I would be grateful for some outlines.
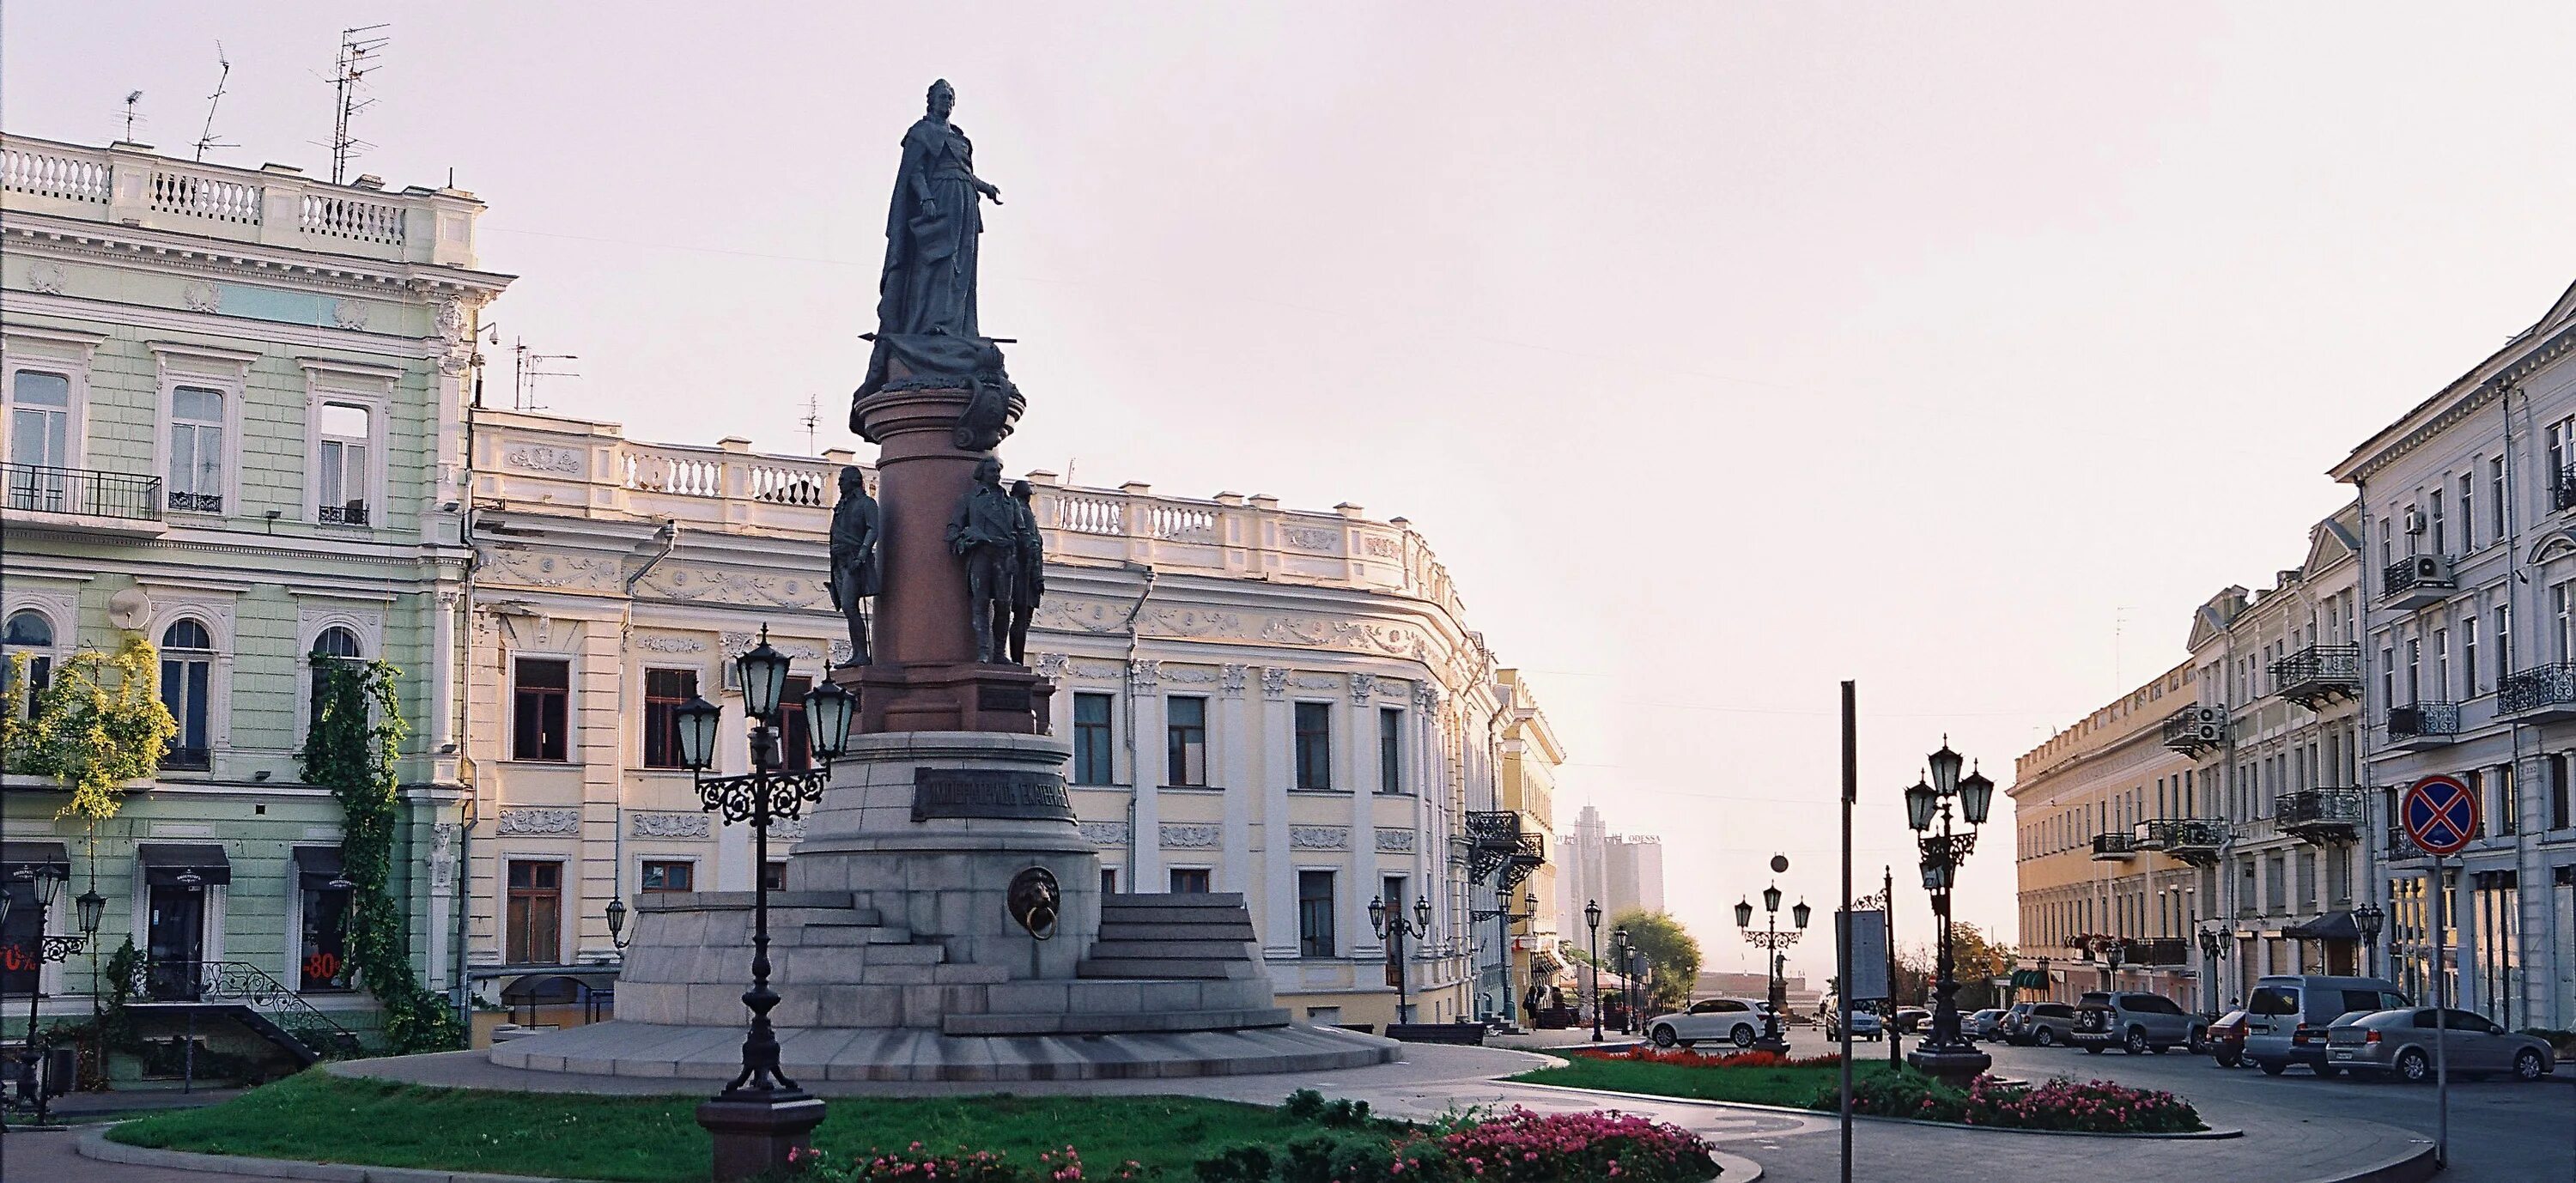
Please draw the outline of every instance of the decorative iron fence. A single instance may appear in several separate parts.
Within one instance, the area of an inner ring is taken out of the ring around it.
[[[158,522],[162,516],[162,482],[156,477],[15,463],[0,464],[0,486],[8,509],[23,512],[101,517]]]

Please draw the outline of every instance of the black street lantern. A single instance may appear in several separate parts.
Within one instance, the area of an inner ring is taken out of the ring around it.
[[[1802,901],[1791,910],[1795,928],[1785,932],[1778,929],[1778,915],[1783,894],[1774,882],[1762,892],[1766,924],[1761,930],[1752,927],[1752,907],[1749,901],[1740,899],[1735,911],[1741,935],[1748,943],[1766,951],[1766,995],[1770,1010],[1762,1043],[1767,1047],[1777,1047],[1781,1038],[1780,1024],[1786,1003],[1783,950],[1798,943],[1811,917],[1812,909]],[[1785,871],[1788,864],[1785,856],[1776,856],[1770,861],[1774,872]]]
[[[1406,937],[1428,940],[1431,909],[1426,897],[1418,898],[1409,921],[1400,904],[1391,909],[1381,898],[1373,897],[1367,909],[1372,929],[1387,946],[1387,957],[1399,990],[1398,1023],[1412,1023],[1409,995],[1410,969],[1405,947]]]
[[[1800,929],[1808,928],[1812,915],[1812,908],[1802,899],[1793,909],[1793,916],[1796,927]]]
[[[1601,999],[1598,976],[1600,971],[1599,940],[1598,928],[1601,920],[1602,912],[1597,900],[1588,900],[1584,912],[1589,938],[1591,981],[1591,1000],[1593,1015],[1593,1029],[1592,1041],[1597,1043],[1603,1040],[1602,1018],[1600,1008]]]
[[[1926,777],[1904,792],[1909,827],[1919,834],[1922,880],[1940,925],[1936,946],[1937,976],[1931,1036],[1908,1057],[1917,1069],[1962,1087],[1991,1065],[1991,1058],[1963,1036],[1957,1002],[1951,898],[1958,868],[1974,849],[1977,827],[1985,823],[1995,786],[1970,764],[1963,778],[1964,757],[1950,748],[1945,737],[1941,747],[1926,758]],[[1953,831],[1953,801],[1969,832]]]
[[[105,898],[92,888],[81,895],[75,900],[77,925],[85,939],[94,939],[103,921]]]
[[[1753,907],[1747,899],[1740,899],[1734,910],[1739,928],[1750,928],[1753,914]]]
[[[621,897],[612,897],[605,907],[606,922],[610,932],[613,946],[621,952],[631,942],[631,938],[622,935],[625,921],[630,910]]]
[[[2385,910],[2375,903],[2365,903],[2353,911],[2353,918],[2359,931],[2364,948],[2364,975],[2377,973],[2376,942],[2382,931],[2385,920]]]
[[[69,875],[68,868],[54,863],[23,867],[10,877],[30,887],[35,907],[34,936],[29,952],[33,955],[32,972],[40,978],[45,964],[64,961],[83,947],[94,933],[96,921],[89,919],[88,892],[80,905],[82,922],[90,927],[81,935],[48,935],[45,930],[49,911],[60,898],[60,892]],[[33,984],[29,990],[29,1013],[22,1079],[34,1083],[36,1125],[50,1126],[49,1098],[67,1083],[44,1079],[50,1044],[40,1038],[38,1006],[42,992]],[[0,890],[0,902],[6,902],[10,893]],[[0,920],[7,918],[7,909],[0,906]],[[98,899],[98,908],[103,909],[104,899]]]
[[[1767,912],[1775,913],[1779,910],[1782,894],[1775,884],[1766,888],[1764,892],[1764,907]]]
[[[755,868],[768,867],[769,829],[776,820],[798,818],[804,805],[819,801],[830,778],[831,763],[845,753],[855,709],[852,695],[828,681],[803,697],[812,766],[807,772],[788,772],[783,707],[791,660],[770,645],[765,624],[758,644],[736,661],[752,726],[749,733],[750,773],[710,779],[722,709],[698,696],[677,709],[676,741],[706,811],[718,813],[725,824],[748,822],[753,830]],[[769,986],[768,877],[755,874],[752,987],[742,998],[751,1013],[739,1074],[712,1100],[698,1107],[697,1121],[716,1138],[719,1164],[747,1143],[767,1161],[779,1161],[785,1146],[800,1146],[823,1117],[823,1104],[782,1073],[778,1041],[768,1015],[780,998]],[[612,938],[623,923],[623,900],[610,904]]]

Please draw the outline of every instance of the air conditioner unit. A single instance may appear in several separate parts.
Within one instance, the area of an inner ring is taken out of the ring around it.
[[[2445,556],[2419,555],[2412,558],[2414,580],[2418,586],[2433,584],[2446,585],[2452,582],[2450,563]]]
[[[2215,706],[2204,705],[2194,708],[2193,718],[2201,727],[2211,727],[2216,725],[2220,719],[2220,711]]]
[[[2220,724],[2209,722],[2204,722],[2197,725],[2195,731],[2196,738],[2204,743],[2215,744],[2222,741],[2222,728]]]
[[[2421,534],[2426,531],[2425,517],[2419,508],[2411,505],[2403,509],[2402,517],[2403,531],[2409,535]]]

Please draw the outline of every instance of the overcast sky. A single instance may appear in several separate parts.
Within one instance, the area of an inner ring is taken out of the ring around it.
[[[456,183],[483,198],[482,263],[521,277],[486,317],[580,372],[541,387],[546,409],[622,422],[635,438],[803,451],[806,398],[823,402],[822,446],[860,446],[840,425],[863,366],[897,145],[932,77],[952,79],[981,173],[1004,190],[983,240],[982,315],[1032,404],[1005,461],[1192,496],[1230,490],[1411,518],[1460,580],[1475,626],[1531,680],[1571,750],[1557,816],[1597,803],[1614,828],[1664,836],[1671,903],[1719,967],[1757,967],[1724,913],[1786,851],[1785,890],[1825,906],[1835,892],[1836,680],[1861,683],[1864,866],[1911,864],[1897,793],[1944,734],[2007,784],[2014,756],[2180,657],[2191,605],[2300,561],[2307,527],[2347,498],[2321,470],[2535,318],[2576,273],[2564,83],[2576,6],[2535,5],[1461,5],[101,4],[20,0],[0,12],[0,96],[9,132],[98,144],[119,135],[123,95],[141,88],[139,139],[183,155],[200,136],[221,43],[233,66],[208,161],[328,168],[331,56],[343,25],[390,20],[393,42],[357,127],[388,185]],[[2013,925],[2009,819],[1962,876],[1962,918]],[[1900,938],[1928,930],[1920,892],[1906,887]],[[1821,934],[1796,960],[1821,976],[1831,951]]]

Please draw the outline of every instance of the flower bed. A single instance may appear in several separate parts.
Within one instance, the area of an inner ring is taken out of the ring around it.
[[[813,1183],[1082,1183],[1087,1179],[1107,1183],[1127,1183],[1148,1178],[1139,1164],[1131,1160],[1108,1172],[1087,1174],[1076,1148],[1067,1145],[1060,1151],[1041,1152],[1031,1167],[1011,1162],[1007,1155],[986,1151],[932,1152],[916,1141],[904,1151],[889,1153],[871,1151],[868,1156],[844,1163],[823,1151],[791,1152],[792,1178]]]
[[[1854,1113],[1907,1118],[1993,1128],[2098,1133],[2156,1134],[2197,1132],[2208,1128],[2189,1103],[2170,1092],[2132,1088],[2109,1081],[2078,1082],[2061,1076],[2038,1085],[2008,1083],[1980,1075],[1965,1092],[1908,1071],[1880,1076],[1855,1084]],[[1839,1110],[1839,1086],[1821,1091],[1808,1107],[1824,1111]]]
[[[1686,1049],[1666,1049],[1640,1044],[1629,1047],[1609,1049],[1580,1049],[1573,1052],[1575,1056],[1602,1060],[1659,1064],[1695,1068],[1835,1068],[1841,1065],[1839,1053],[1808,1057],[1796,1057],[1766,1050],[1708,1054]]]

